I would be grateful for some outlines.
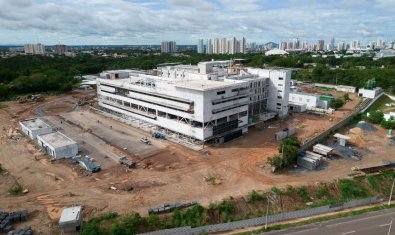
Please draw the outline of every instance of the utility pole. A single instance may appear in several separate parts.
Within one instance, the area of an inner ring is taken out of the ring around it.
[[[391,204],[391,202],[393,191],[395,180],[394,178],[393,180],[392,187],[391,188],[391,192],[389,197],[388,206],[392,205]]]
[[[282,143],[282,147],[281,154],[282,152],[281,159],[280,168],[282,168],[284,153],[284,143]]]
[[[266,219],[265,226],[265,231],[267,229],[268,225],[268,218],[269,204],[269,197],[267,194],[267,206],[266,217],[265,221]]]
[[[393,219],[391,219],[390,226],[389,225],[388,235],[390,235],[392,226]]]

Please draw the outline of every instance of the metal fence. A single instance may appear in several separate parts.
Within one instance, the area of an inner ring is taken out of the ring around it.
[[[266,216],[249,219],[226,223],[210,225],[200,227],[192,228],[189,226],[171,229],[161,230],[141,234],[148,235],[168,235],[172,234],[179,235],[195,235],[209,233],[222,232],[256,226],[263,226],[266,222]],[[267,218],[268,223],[272,223],[294,219],[306,217],[328,213],[342,210],[355,207],[360,206],[366,205],[383,201],[383,198],[379,197],[371,197],[365,199],[355,200],[344,203],[311,208],[302,210],[280,213],[281,214],[269,215]]]
[[[345,118],[328,129],[323,132],[317,136],[308,141],[300,147],[300,151],[304,151],[308,149],[317,143],[322,140],[332,132],[333,132],[346,125],[349,121],[360,113],[363,112],[373,104],[378,98],[377,96],[374,100],[367,99],[362,103],[353,111]]]

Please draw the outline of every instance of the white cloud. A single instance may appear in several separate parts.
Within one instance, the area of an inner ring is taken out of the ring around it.
[[[23,43],[33,41],[41,41],[47,44],[61,42],[69,44],[158,44],[162,40],[176,40],[179,44],[196,43],[196,38],[210,38],[216,36],[246,36],[247,40],[261,42],[287,40],[297,37],[307,41],[326,40],[333,36],[337,38],[346,40],[379,37],[387,39],[395,36],[395,28],[390,26],[394,23],[394,1],[388,0],[378,0],[374,2],[367,0],[330,0],[325,2],[317,0],[289,0],[281,3],[271,0],[188,0],[153,0],[149,1],[137,0],[0,0],[0,44],[13,43]]]

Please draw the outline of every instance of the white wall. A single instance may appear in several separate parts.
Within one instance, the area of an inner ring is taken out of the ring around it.
[[[294,103],[301,104],[305,104],[307,108],[311,108],[311,107],[315,108],[319,106],[319,96],[307,94],[291,92],[289,95],[289,101]]]
[[[64,146],[56,148],[46,141],[39,136],[37,137],[38,145],[41,147],[45,150],[46,150],[49,155],[50,155],[55,159],[69,158],[72,157],[76,156],[78,152],[78,147],[76,143],[64,145]]]

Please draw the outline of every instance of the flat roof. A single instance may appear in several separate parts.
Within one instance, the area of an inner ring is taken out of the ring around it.
[[[51,126],[46,123],[42,120],[38,118],[31,118],[33,119],[28,119],[21,121],[22,124],[31,130],[36,130],[46,128],[51,128]]]
[[[79,219],[81,212],[81,206],[73,206],[75,207],[71,207],[63,209],[59,222],[59,223],[63,223],[72,222],[79,220]]]
[[[200,90],[202,91],[214,89],[224,88],[238,84],[247,83],[246,81],[238,80],[231,80],[233,81],[225,80],[218,81],[214,80],[206,80],[200,79],[184,80],[180,79],[178,80],[174,80],[170,83],[178,87],[196,90]]]
[[[336,138],[348,140],[351,138],[349,136],[343,135],[339,133],[337,133],[333,136]]]
[[[73,144],[76,144],[76,142],[60,132],[55,132],[53,133],[52,133],[41,135],[37,138],[41,138],[52,146],[56,148],[56,147],[60,147]]]

